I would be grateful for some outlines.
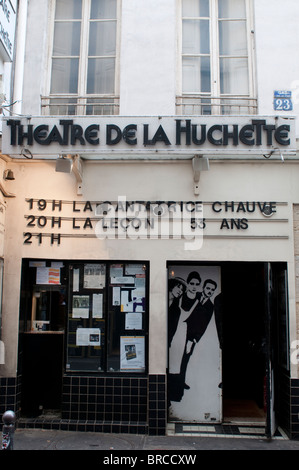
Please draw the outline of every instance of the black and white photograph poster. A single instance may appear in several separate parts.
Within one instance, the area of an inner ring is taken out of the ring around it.
[[[169,266],[168,275],[168,287],[169,293],[168,316],[169,363],[168,386],[169,419],[174,420],[201,422],[221,422],[222,409],[221,376],[221,281],[220,266],[187,266],[179,265],[177,266]]]

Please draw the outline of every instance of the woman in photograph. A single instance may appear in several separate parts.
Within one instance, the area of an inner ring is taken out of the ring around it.
[[[169,280],[168,286],[169,290],[169,297],[168,320],[168,342],[170,348],[172,340],[177,328],[181,312],[179,305],[179,300],[186,290],[186,282],[181,278],[176,277]]]

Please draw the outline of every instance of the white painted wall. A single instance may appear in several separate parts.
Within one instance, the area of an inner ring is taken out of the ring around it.
[[[259,111],[260,114],[278,114],[273,108],[273,94],[274,90],[291,90],[293,94],[293,102],[294,108],[293,112],[285,112],[284,115],[299,115],[299,62],[298,58],[299,42],[299,31],[298,27],[299,11],[299,2],[296,0],[287,0],[283,1],[277,0],[254,0],[255,20],[256,67],[257,81],[257,87]],[[297,135],[299,135],[299,125],[297,119]]]
[[[26,40],[25,57],[20,56],[20,61],[24,60],[23,94],[21,98],[22,102],[21,114],[37,115],[41,115],[41,95],[45,94],[46,79],[47,75],[48,41],[49,30],[48,29],[49,19],[48,0],[31,0],[28,4],[27,29]],[[19,94],[15,99],[20,99]]]
[[[186,201],[196,199],[193,193],[193,176],[190,162],[172,163],[145,162],[141,165],[133,163],[118,162],[112,163],[85,163],[83,194],[80,198],[76,194],[76,181],[74,174],[55,173],[55,164],[47,162],[26,162],[22,164],[11,164],[16,179],[9,187],[17,189],[17,198],[9,199],[6,221],[6,250],[4,279],[3,340],[6,350],[6,363],[0,367],[0,372],[5,376],[15,375],[17,360],[17,343],[19,308],[20,271],[22,258],[79,259],[115,259],[150,260],[150,296],[149,373],[164,373],[167,365],[166,334],[167,289],[166,274],[166,261],[186,260],[209,261],[287,261],[289,265],[289,290],[291,323],[295,316],[295,303],[292,204],[293,199],[299,200],[299,191],[298,187],[299,171],[296,164],[266,161],[260,164],[243,163],[237,166],[233,164],[212,163],[210,171],[202,173],[198,200],[211,201],[263,201],[283,201],[289,204],[278,209],[277,218],[287,218],[289,222],[279,225],[278,231],[273,224],[273,232],[289,236],[287,240],[276,239],[270,240],[204,239],[201,250],[185,250],[185,240],[122,240],[76,239],[62,239],[61,245],[51,246],[48,239],[40,246],[35,238],[31,245],[23,245],[23,233],[34,229],[27,229],[24,216],[29,214],[40,215],[36,210],[30,212],[25,198],[92,201],[99,200],[117,200],[119,196],[126,196],[127,200],[165,200]],[[256,224],[249,229],[249,234],[263,234],[265,229]],[[265,224],[271,234],[272,226],[270,222]],[[223,214],[223,217],[234,217],[234,214]],[[46,215],[54,215],[49,209]],[[73,232],[70,226],[66,232]]]
[[[120,84],[120,115],[160,115],[175,114],[176,74],[176,26],[176,0],[122,0],[121,39]]]

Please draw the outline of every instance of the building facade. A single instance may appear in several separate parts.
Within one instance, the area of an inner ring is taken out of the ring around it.
[[[299,176],[297,147],[299,63],[297,59],[299,5],[295,0],[269,2],[258,0],[19,0],[11,99],[2,117],[2,163],[3,247],[2,251],[3,275],[1,331],[2,358],[0,368],[1,413],[10,407],[16,411],[19,425],[113,432],[134,432],[162,435],[186,424],[260,423],[268,437],[281,428],[290,438],[298,439],[298,270]]]

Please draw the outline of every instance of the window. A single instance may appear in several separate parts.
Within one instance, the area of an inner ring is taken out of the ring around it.
[[[49,332],[58,335],[64,335],[66,348],[65,365],[66,372],[123,373],[144,374],[147,369],[148,294],[149,265],[145,262],[76,261],[23,260],[22,279],[22,295],[20,313],[20,332],[35,335],[39,333],[46,338]]]
[[[49,97],[43,97],[42,105],[48,113],[55,114],[116,114],[118,110],[118,102],[116,94],[117,85],[116,81],[117,73],[117,22],[118,0],[55,0],[54,26],[53,33],[49,93]]]
[[[177,104],[183,108],[183,114],[229,114],[247,112],[254,112],[255,104],[252,74],[253,76],[252,63],[251,44],[252,28],[250,24],[250,0],[181,0],[182,30],[181,53],[181,89],[182,95]]]
[[[69,268],[70,292],[69,296],[68,323],[67,371],[117,372],[144,373],[146,369],[147,293],[147,283],[148,271],[146,263],[123,263],[81,262],[72,264]]]

